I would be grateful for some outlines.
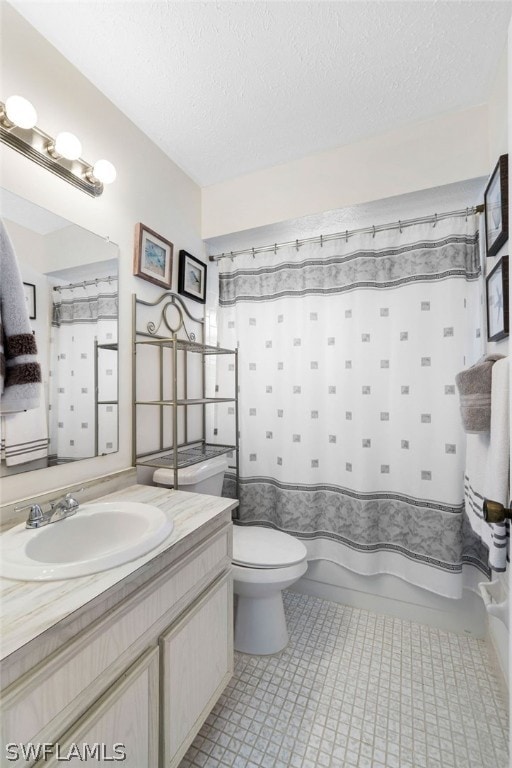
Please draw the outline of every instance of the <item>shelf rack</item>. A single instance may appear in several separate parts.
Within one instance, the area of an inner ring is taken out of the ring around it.
[[[112,405],[118,408],[119,400],[99,400],[99,350],[105,350],[118,352],[118,342],[100,343],[96,340],[94,342],[94,387],[95,409],[95,456],[99,456],[99,407]],[[116,450],[119,450],[119,410],[117,416],[117,421]],[[117,384],[117,393],[119,390],[119,381]],[[100,455],[107,455],[106,452]]]
[[[238,350],[204,344],[204,318],[194,317],[180,297],[170,291],[162,294],[153,302],[144,301],[133,294],[132,320],[133,360],[132,458],[134,466],[157,467],[173,469],[175,489],[179,487],[178,470],[220,455],[232,453],[235,461],[236,495],[239,487],[239,429],[238,406]],[[234,397],[206,397],[206,376],[205,361],[207,356],[232,355],[234,360]],[[220,403],[234,403],[235,416],[234,443],[229,445],[206,442],[206,406]],[[159,384],[159,397],[155,399],[140,399],[137,395],[137,350],[143,345],[149,345],[158,349],[158,371],[154,372]],[[149,453],[142,453],[137,450],[137,409],[141,406],[159,407],[159,448]],[[188,397],[188,354],[201,356],[201,397]],[[192,406],[202,407],[202,435],[200,439],[188,440],[188,409]],[[164,349],[171,350],[171,398],[164,397]],[[164,424],[170,409],[172,416],[172,441],[170,446],[164,446]],[[183,441],[179,442],[178,412],[184,409]],[[200,341],[196,340],[196,333],[189,330],[186,324],[196,323],[200,336]],[[179,372],[181,368],[183,397],[178,396]],[[181,351],[186,356],[180,367],[178,356]]]

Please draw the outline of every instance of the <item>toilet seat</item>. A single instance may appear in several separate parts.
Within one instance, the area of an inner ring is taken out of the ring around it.
[[[307,555],[307,550],[303,543],[288,534],[272,529],[259,526],[246,526],[234,525],[233,530],[233,564],[241,567],[259,569],[265,569],[286,568],[303,562]]]

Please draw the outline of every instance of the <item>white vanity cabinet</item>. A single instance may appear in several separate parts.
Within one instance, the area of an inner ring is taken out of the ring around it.
[[[51,758],[43,758],[36,763],[37,768],[57,768],[63,764],[77,766],[85,762],[95,764],[121,762],[127,768],[139,768],[143,766],[158,766],[158,649],[152,649],[133,665],[112,688],[90,707],[79,721],[60,738]]]
[[[119,762],[127,768],[171,768],[177,766],[232,675],[233,665],[231,548],[231,515],[225,512],[202,530],[196,530],[188,549],[184,539],[177,554],[166,567],[150,571],[151,577],[118,602],[106,594],[103,612],[95,601],[95,620],[87,625],[87,613],[80,616],[82,630],[30,667],[24,659],[14,665],[22,674],[12,671],[10,684],[2,691],[2,745],[1,766],[37,766],[80,765],[86,762],[91,765]],[[39,753],[27,760],[22,757],[21,745],[53,744],[53,755]],[[12,760],[17,749],[19,760]]]
[[[232,615],[232,600],[233,590],[231,574],[226,574],[198,604],[192,608],[182,620],[168,630],[161,638],[161,670],[162,760],[161,765],[166,768],[177,766],[200,728],[207,714],[212,708],[232,675]]]

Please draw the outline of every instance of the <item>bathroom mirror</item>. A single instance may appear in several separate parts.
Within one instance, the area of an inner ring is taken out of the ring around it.
[[[0,214],[14,247],[25,287],[25,296],[37,344],[43,382],[43,395],[41,408],[16,414],[7,414],[1,417],[2,450],[0,477],[107,454],[118,450],[118,246],[8,191],[0,189]]]

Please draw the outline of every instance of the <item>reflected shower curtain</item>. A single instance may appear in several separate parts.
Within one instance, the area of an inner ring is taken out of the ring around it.
[[[389,573],[444,596],[460,597],[464,585],[473,588],[487,571],[487,556],[464,521],[463,508],[464,442],[454,375],[482,355],[480,258],[476,217],[468,216],[367,235],[285,249],[267,254],[221,259],[218,329],[221,347],[239,346],[240,414],[240,522],[267,525],[300,537],[308,547],[309,559],[327,559],[361,574]],[[229,442],[234,408],[220,405],[216,427],[218,442]]]
[[[97,401],[117,401],[117,350],[99,349],[96,354],[95,340],[100,345],[117,344],[117,322],[118,306],[117,279],[109,280],[98,280],[98,284],[67,288],[63,285],[53,292],[52,324],[50,342],[50,454],[53,462],[60,463],[95,456],[97,451],[99,455],[117,450],[117,405],[97,405]],[[95,368],[97,364],[98,392],[95,392]]]

